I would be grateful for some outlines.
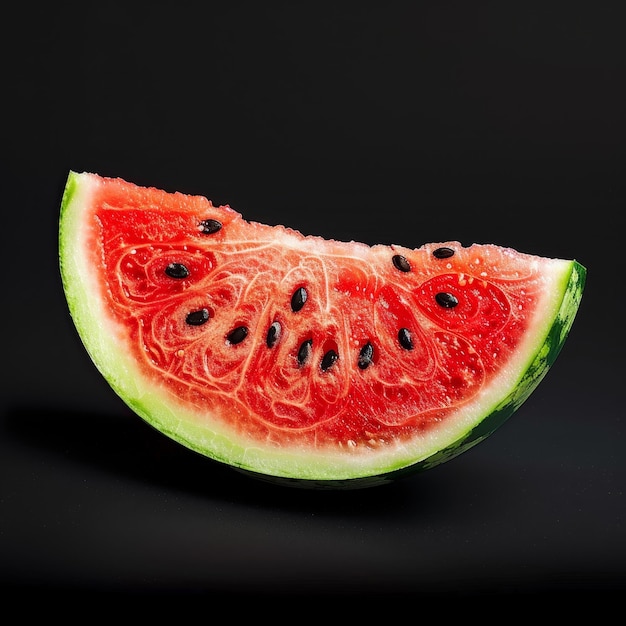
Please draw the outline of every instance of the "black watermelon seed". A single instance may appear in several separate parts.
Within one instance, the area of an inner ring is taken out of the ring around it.
[[[232,344],[236,344],[240,343],[247,337],[248,333],[248,328],[242,325],[235,328],[227,335],[227,340]]]
[[[187,324],[194,326],[199,326],[204,324],[208,321],[210,317],[208,309],[203,308],[198,310],[191,312],[187,315],[186,320]]]
[[[321,367],[322,371],[327,371],[338,359],[338,355],[335,350],[329,349],[324,355],[321,362]]]
[[[457,306],[459,302],[457,298],[452,294],[445,292],[440,292],[435,295],[435,299],[437,303],[441,306],[445,308],[453,308]]]
[[[401,328],[398,333],[398,338],[400,345],[404,348],[408,350],[413,350],[413,344],[411,334],[409,330],[405,328]]]
[[[282,328],[279,322],[275,321],[269,328],[267,333],[266,340],[266,344],[268,348],[272,347],[276,344],[279,339],[281,334]]]
[[[433,255],[435,258],[442,259],[448,258],[454,255],[454,249],[447,247],[441,247],[433,250]]]
[[[212,234],[218,232],[222,228],[222,224],[218,220],[212,219],[207,219],[200,222],[200,231],[204,234]]]
[[[168,265],[165,269],[165,273],[172,278],[179,279],[183,279],[189,277],[189,271],[185,265],[181,263],[173,262]]]
[[[300,346],[297,357],[300,366],[304,365],[308,359],[311,353],[312,349],[312,339],[308,339],[303,342]]]
[[[399,270],[403,272],[409,272],[411,269],[409,262],[404,256],[398,254],[393,256],[392,260],[395,267]]]
[[[291,300],[291,307],[294,312],[301,310],[305,303],[307,299],[308,295],[306,289],[303,287],[299,287],[293,294]]]
[[[371,365],[373,361],[373,356],[374,350],[372,344],[368,341],[361,349],[359,354],[358,363],[358,367],[361,369],[365,369]]]

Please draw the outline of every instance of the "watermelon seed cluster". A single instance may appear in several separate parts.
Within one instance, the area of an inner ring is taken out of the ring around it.
[[[440,292],[435,295],[435,299],[438,304],[444,308],[455,308],[459,303],[457,297],[447,292]],[[452,257],[454,254],[454,249],[447,247],[441,247],[433,250],[433,256],[438,259],[444,259]]]
[[[435,299],[438,304],[445,308],[452,308],[458,305],[458,299],[452,294],[445,292],[440,292],[435,295]],[[401,328],[398,332],[398,341],[401,347],[407,350],[412,350],[414,347],[411,333],[409,329],[405,328]],[[392,262],[397,269],[402,272],[408,272],[412,270],[409,262],[403,255],[397,254],[392,257]],[[447,247],[440,247],[433,251],[434,258],[443,259],[448,258],[454,255],[454,249]]]
[[[186,323],[192,326],[199,326],[205,324],[210,318],[210,312],[206,307],[189,312],[186,317]],[[374,351],[373,345],[368,341],[360,350],[357,365],[362,370],[366,369],[373,363]],[[188,268],[182,263],[172,261],[164,270],[166,275],[175,279],[186,279],[190,273]],[[290,304],[293,312],[299,312],[304,306],[308,298],[308,292],[304,286],[300,286],[293,292]],[[226,338],[229,343],[235,345],[244,341],[250,332],[246,325],[239,325],[231,330]],[[282,327],[279,321],[274,321],[269,327],[266,337],[266,344],[268,348],[274,347],[279,340],[282,333]],[[300,344],[297,355],[298,366],[303,366],[308,360],[312,352],[312,338],[308,338]],[[436,302],[443,308],[452,308],[458,305],[458,299],[453,294],[446,292],[440,292],[435,295]],[[222,224],[216,219],[205,219],[199,223],[199,229],[202,234],[213,234],[221,230]],[[403,349],[410,350],[414,348],[411,332],[408,328],[403,327],[398,330],[398,343]],[[327,371],[334,365],[339,358],[337,351],[330,348],[323,356],[320,365],[321,371]],[[400,271],[406,273],[411,271],[411,264],[405,256],[397,254],[392,257],[392,264]],[[454,255],[454,249],[447,247],[441,247],[433,250],[433,257],[440,259],[445,259]]]

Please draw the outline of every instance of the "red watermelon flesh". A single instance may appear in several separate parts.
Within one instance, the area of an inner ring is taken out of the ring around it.
[[[305,235],[289,228],[250,222],[228,206],[214,206],[207,198],[137,186],[123,180],[70,172],[62,203],[60,230],[61,273],[72,317],[91,359],[118,394],[143,418],[173,439],[211,458],[261,476],[334,486],[376,484],[402,473],[443,462],[484,438],[520,406],[554,361],[568,333],[581,300],[586,270],[576,261],[538,257],[495,245],[462,246],[459,242],[432,243],[416,248],[334,241]]]

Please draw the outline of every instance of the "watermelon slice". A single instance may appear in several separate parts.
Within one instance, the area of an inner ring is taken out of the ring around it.
[[[189,448],[251,475],[292,485],[318,487],[361,487],[375,485],[444,462],[486,438],[523,403],[555,360],[569,332],[581,300],[587,270],[578,261],[544,258],[493,245],[464,246],[455,241],[429,244],[416,248],[334,241],[302,234],[288,228],[247,221],[229,206],[215,206],[205,197],[172,193],[90,173],[70,172],[62,200],[59,235],[61,274],[71,316],[90,357],[109,384],[136,413],[161,432]]]

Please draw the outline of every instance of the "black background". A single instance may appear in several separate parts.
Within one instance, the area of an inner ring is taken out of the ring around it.
[[[626,589],[623,320],[622,212],[626,204],[625,45],[618,3],[417,2],[359,3],[234,2],[123,5],[115,3],[19,5],[5,14],[2,42],[3,119],[0,130],[3,226],[2,379],[0,429],[0,582],[6,591],[156,599],[171,598],[347,598],[354,607],[407,598],[418,607],[431,597],[446,610],[469,597],[567,598],[569,605],[613,598]],[[206,461],[153,431],[130,412],[101,379],[80,344],[67,311],[58,275],[57,228],[61,195],[69,169],[122,177],[135,183],[205,195],[217,203],[227,203],[251,219],[339,239],[418,246],[429,241],[493,242],[537,254],[579,259],[589,270],[583,303],[567,343],[546,379],[515,416],[486,442],[445,465],[389,486],[352,492],[314,492],[271,486]]]

